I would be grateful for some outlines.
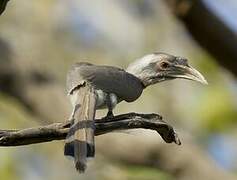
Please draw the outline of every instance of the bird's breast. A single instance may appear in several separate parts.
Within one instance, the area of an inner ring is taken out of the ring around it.
[[[105,108],[106,106],[105,107],[106,103],[106,99],[107,93],[106,93],[101,90],[96,90],[97,99],[96,102],[96,109],[99,109],[103,107]]]
[[[96,92],[97,98],[96,105],[96,109],[102,109],[107,108],[107,104],[109,103],[111,104],[113,108],[117,105],[118,101],[117,96],[113,93],[109,93],[109,94],[100,89],[97,89]]]

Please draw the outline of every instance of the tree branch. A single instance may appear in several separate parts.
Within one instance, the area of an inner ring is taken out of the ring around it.
[[[9,0],[1,0],[0,3],[0,15],[5,11],[7,4]]]
[[[100,135],[114,131],[119,130],[141,128],[154,130],[158,132],[162,138],[166,143],[171,143],[173,142],[181,146],[180,140],[172,127],[168,124],[162,120],[162,117],[156,114],[145,114],[129,113],[125,114],[119,115],[109,119],[103,119],[105,118],[95,120],[95,135]],[[69,130],[70,123],[69,121],[64,123],[56,123],[45,126],[43,126],[32,128],[20,130],[0,130],[0,146],[18,146],[39,143],[47,142],[55,140],[61,140],[65,139],[67,134]]]

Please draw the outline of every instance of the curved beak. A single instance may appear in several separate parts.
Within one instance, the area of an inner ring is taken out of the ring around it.
[[[194,68],[190,66],[176,65],[175,64],[176,72],[176,73],[169,75],[172,77],[176,78],[180,78],[196,81],[201,83],[207,85],[208,83],[202,74]]]

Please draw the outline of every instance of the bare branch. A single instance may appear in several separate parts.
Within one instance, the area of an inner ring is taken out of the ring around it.
[[[4,12],[6,7],[9,0],[1,0],[0,3],[0,15]]]
[[[181,144],[180,140],[172,127],[168,124],[162,120],[162,117],[156,114],[145,114],[130,113],[126,114],[119,115],[109,119],[103,119],[105,118],[95,120],[95,134],[99,135],[111,132],[116,130],[120,130],[140,128],[149,129],[157,131],[166,143],[171,143],[173,142],[179,145]],[[32,128],[20,130],[0,130],[0,146],[18,146],[39,143],[47,142],[55,140],[64,140],[69,130],[70,123],[69,121],[64,123],[56,123],[45,126],[43,126]]]

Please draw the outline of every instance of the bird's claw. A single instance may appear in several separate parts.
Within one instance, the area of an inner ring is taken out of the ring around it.
[[[114,118],[114,115],[112,111],[108,111],[107,115],[101,119],[107,120],[111,120],[110,119]]]

